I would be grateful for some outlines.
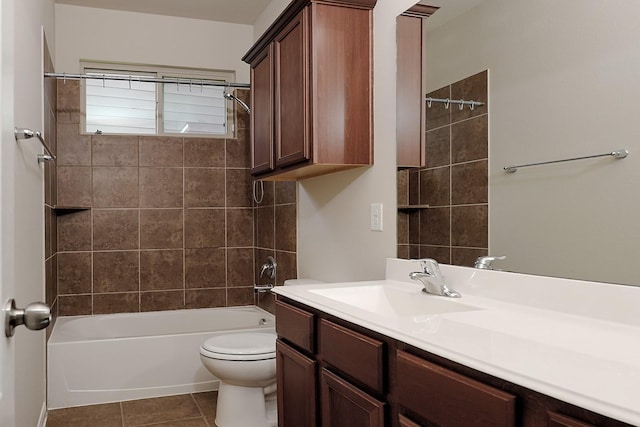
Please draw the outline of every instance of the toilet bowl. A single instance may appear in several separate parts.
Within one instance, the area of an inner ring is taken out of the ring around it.
[[[273,332],[264,332],[243,332],[217,335],[205,341],[200,348],[200,357],[203,364],[210,372],[220,380],[215,422],[218,427],[273,427],[277,424],[276,406],[274,396],[276,376],[275,342],[277,335]]]

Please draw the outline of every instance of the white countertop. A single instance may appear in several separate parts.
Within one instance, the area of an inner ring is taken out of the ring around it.
[[[489,271],[440,265],[448,286],[461,293],[463,298],[453,299],[421,293],[422,286],[408,279],[408,272],[420,270],[415,261],[390,259],[387,263],[386,280],[377,281],[279,287],[274,289],[275,293],[427,351],[494,376],[615,419],[640,426],[640,288],[635,287]],[[426,298],[445,299],[452,303],[473,306],[476,310],[430,315],[410,315],[374,314],[370,311],[312,292],[319,289],[368,286],[375,287],[381,285],[412,294],[413,301]]]

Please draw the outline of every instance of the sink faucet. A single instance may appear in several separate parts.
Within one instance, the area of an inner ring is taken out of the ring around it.
[[[474,268],[481,269],[486,269],[493,270],[492,262],[496,260],[502,260],[506,259],[506,256],[480,256],[482,257],[478,257],[475,263]]]
[[[462,296],[457,292],[448,288],[445,283],[444,278],[439,268],[437,261],[433,259],[428,258],[420,261],[421,265],[423,271],[410,273],[409,276],[412,280],[420,281],[424,287],[422,291],[426,293],[455,298],[459,298]]]

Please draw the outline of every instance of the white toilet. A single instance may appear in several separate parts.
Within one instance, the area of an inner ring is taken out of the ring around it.
[[[275,349],[276,333],[269,331],[263,332],[243,332],[217,335],[204,342],[200,349],[200,358],[205,367],[220,380],[215,423],[220,427],[272,427],[276,425],[276,415],[275,400],[267,409],[266,396],[275,392],[276,370]]]
[[[215,422],[218,427],[275,427],[277,423],[277,406],[275,398],[276,368],[275,343],[277,337],[274,331],[252,331],[216,335],[203,343],[200,349],[200,357],[203,364],[212,374],[220,380]],[[295,279],[285,281],[285,285],[297,285],[323,282],[307,279]]]

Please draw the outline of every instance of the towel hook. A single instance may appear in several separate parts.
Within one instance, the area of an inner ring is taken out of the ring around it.
[[[459,110],[461,110],[461,112],[464,108],[464,106],[466,102],[462,99],[461,98],[459,106]]]
[[[432,99],[433,98],[429,97],[427,99],[427,104],[428,108],[431,108],[432,106]]]
[[[450,101],[449,97],[448,99],[447,97],[445,100],[445,109],[449,109]]]

